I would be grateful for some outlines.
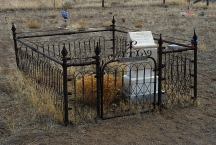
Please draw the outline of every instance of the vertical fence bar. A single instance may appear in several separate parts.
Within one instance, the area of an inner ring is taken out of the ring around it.
[[[115,30],[116,32],[115,25],[116,22],[114,17],[113,15],[112,23],[111,28],[112,26],[112,36],[113,50],[113,54],[114,56],[116,52],[115,47],[115,38],[116,40],[115,35]]]
[[[162,101],[161,97],[162,99],[162,48],[163,42],[161,34],[160,33],[160,37],[158,41],[158,51],[157,49],[158,53],[158,106],[161,107]]]
[[[67,126],[69,122],[68,117],[68,95],[67,80],[67,59],[66,57],[68,53],[66,49],[65,44],[64,45],[62,51],[61,50],[63,65],[62,63],[63,71],[63,89],[64,103],[63,101],[64,109],[64,122],[65,126]]]
[[[195,31],[194,29],[194,34],[192,40],[192,45],[194,48],[194,100],[198,99],[197,98],[197,48],[198,50],[197,45],[197,36]]]
[[[104,111],[101,111],[101,104],[104,103],[100,101],[103,100],[100,98],[102,97],[101,94],[101,89],[102,89],[104,88],[100,86],[102,85],[101,82],[101,76],[102,78],[101,73],[100,58],[100,56],[101,50],[99,45],[98,42],[95,50],[96,58],[95,56],[96,62],[96,77],[95,75],[96,79],[97,93],[97,98],[96,102],[97,106],[97,118],[102,117],[102,112]]]
[[[18,50],[16,38],[16,27],[14,23],[12,23],[12,28],[11,29],[12,31],[14,44],[15,54],[17,67],[19,68],[19,63],[18,54]]]

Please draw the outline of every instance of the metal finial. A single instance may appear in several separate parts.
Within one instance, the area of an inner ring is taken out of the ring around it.
[[[116,21],[114,16],[113,15],[112,24],[114,25]]]
[[[12,28],[11,29],[14,33],[16,31],[16,27],[14,23],[12,23]]]
[[[162,45],[163,41],[162,40],[162,34],[160,34],[160,37],[158,41],[159,45]]]
[[[100,46],[99,48],[99,43],[97,41],[96,49],[95,50],[95,54],[98,55],[101,53]]]
[[[61,52],[61,53],[63,57],[67,56],[68,52],[65,46],[65,45],[64,43],[62,51]]]
[[[192,44],[197,45],[197,40],[198,38],[196,34],[195,27],[194,30],[194,34],[192,40]]]
[[[194,34],[193,39],[196,40],[197,40],[197,37],[195,29],[194,30]]]

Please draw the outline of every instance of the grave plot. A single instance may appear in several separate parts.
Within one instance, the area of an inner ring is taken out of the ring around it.
[[[168,107],[177,104],[189,104],[197,98],[197,37],[195,31],[192,40],[182,40],[171,37],[154,34],[150,31],[142,31],[130,32],[126,29],[115,25],[115,19],[113,18],[111,26],[104,28],[74,32],[74,31],[65,30],[30,32],[25,32],[17,33],[14,24],[12,28],[14,41],[17,66],[27,77],[31,78],[38,90],[42,92],[52,92],[52,99],[54,104],[63,112],[65,126],[69,123],[75,124],[85,122],[93,121],[99,118],[104,119],[152,111],[158,108]]]

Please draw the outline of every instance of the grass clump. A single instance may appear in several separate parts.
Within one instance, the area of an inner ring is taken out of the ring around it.
[[[143,28],[144,24],[143,26],[144,22],[141,20],[134,22],[135,29],[136,28]]]
[[[31,29],[37,29],[41,28],[41,22],[37,20],[27,20],[26,23],[27,27]]]
[[[79,99],[79,101],[85,104],[91,105],[92,106],[96,104],[97,93],[96,78],[92,75],[86,75],[81,78],[77,80],[76,89],[77,87],[77,96],[81,96],[77,99]],[[110,74],[106,74],[104,75],[103,88],[103,99],[104,105],[109,105],[119,99],[118,93],[121,91],[122,87],[122,81],[120,77],[115,77],[114,75]]]

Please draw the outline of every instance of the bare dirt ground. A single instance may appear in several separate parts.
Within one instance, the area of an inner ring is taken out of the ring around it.
[[[44,145],[49,144],[53,145],[68,144],[77,145],[75,144],[88,145],[128,145],[161,144],[166,145],[171,144],[212,145],[216,144],[216,75],[216,66],[215,62],[216,46],[216,9],[210,9],[194,8],[193,12],[197,15],[190,17],[181,16],[180,12],[186,10],[186,8],[177,6],[170,7],[148,6],[144,6],[137,7],[125,7],[121,6],[110,8],[76,8],[71,10],[71,25],[82,19],[88,23],[88,27],[97,26],[101,26],[105,22],[110,21],[114,14],[117,20],[117,24],[129,27],[134,27],[136,23],[143,22],[142,30],[151,30],[154,32],[185,38],[192,37],[194,27],[196,28],[199,39],[203,43],[198,55],[198,90],[199,102],[198,106],[193,106],[185,108],[178,107],[164,111],[160,113],[153,113],[128,117],[119,118],[103,121],[99,121],[98,123],[64,127],[48,119],[38,118],[34,112],[34,108],[29,105],[25,98],[10,89],[9,78],[17,78],[15,71],[17,71],[15,63],[13,47],[10,32],[10,22],[15,22],[19,30],[26,30],[26,20],[32,19],[36,19],[40,21],[42,25],[42,29],[46,29],[55,28],[61,24],[59,14],[59,10],[54,11],[43,10],[39,11],[35,10],[27,10],[0,12],[0,144],[11,145],[15,144],[20,145]],[[204,16],[199,16],[199,12],[204,12]]]

